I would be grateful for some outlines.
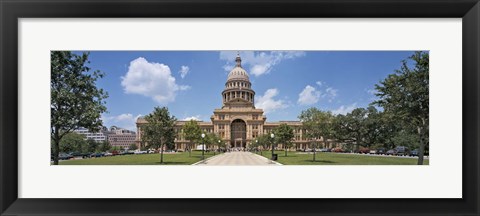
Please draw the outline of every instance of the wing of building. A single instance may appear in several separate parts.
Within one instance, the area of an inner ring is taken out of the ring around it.
[[[100,127],[98,132],[92,132],[85,128],[80,128],[74,131],[74,132],[84,136],[85,140],[90,139],[94,140],[98,143],[108,141],[111,146],[119,147],[123,149],[128,148],[130,145],[138,143],[136,141],[137,136],[135,132],[115,126],[111,126],[109,130],[107,127]]]
[[[276,127],[283,123],[291,126],[294,130],[295,135],[294,142],[294,149],[304,149],[308,143],[304,136],[305,132],[300,121],[290,121],[268,122],[263,110],[255,108],[255,92],[252,88],[247,71],[241,66],[241,59],[239,55],[235,58],[236,65],[230,72],[226,81],[224,90],[222,92],[222,107],[214,110],[210,122],[199,121],[198,123],[201,129],[208,133],[216,133],[225,142],[227,147],[247,147],[260,135],[269,133]],[[177,121],[175,128],[177,134],[175,144],[176,149],[186,150],[189,141],[184,138],[182,131],[183,125],[188,121]],[[138,118],[137,123],[137,145],[139,145],[141,140],[141,125],[147,122],[142,118]]]

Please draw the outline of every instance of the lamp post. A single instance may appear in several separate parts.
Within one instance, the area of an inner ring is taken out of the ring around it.
[[[275,148],[274,143],[274,136],[276,136],[272,133],[271,132],[270,136],[272,140],[271,143],[272,141],[272,161],[274,158],[273,159],[274,154],[274,146]]]
[[[258,140],[255,140],[255,144],[256,143],[255,145],[257,152],[259,148],[258,144]],[[262,151],[260,151],[260,152],[262,156]]]
[[[204,133],[201,134],[202,140],[202,160],[206,159],[205,158],[204,156],[205,148],[205,143],[204,139],[205,135]]]
[[[221,140],[218,140],[218,143],[217,150],[221,149],[220,148],[220,146]],[[214,154],[215,156],[215,152],[214,150]]]

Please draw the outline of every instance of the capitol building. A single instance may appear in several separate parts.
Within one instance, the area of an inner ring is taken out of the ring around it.
[[[232,148],[237,147],[242,148],[248,148],[251,143],[255,141],[258,136],[264,134],[268,134],[281,124],[286,124],[292,127],[295,135],[293,141],[294,144],[292,149],[303,149],[307,148],[309,141],[304,137],[305,132],[300,121],[288,121],[268,122],[263,110],[255,107],[255,92],[252,87],[247,71],[241,66],[241,58],[238,54],[236,58],[236,66],[229,72],[224,89],[221,93],[222,97],[222,107],[214,110],[210,122],[196,121],[204,133],[216,133],[228,147]],[[178,150],[186,150],[190,142],[184,138],[183,131],[183,126],[189,121],[177,121],[175,125],[176,138],[174,147]],[[139,145],[141,140],[141,125],[147,122],[142,118],[138,118],[136,123],[137,127],[137,145]],[[196,149],[198,143],[191,147]],[[278,148],[282,148],[282,144],[278,144]]]

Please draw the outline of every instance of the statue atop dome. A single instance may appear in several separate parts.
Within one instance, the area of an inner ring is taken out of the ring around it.
[[[241,59],[240,54],[241,53],[237,52],[237,56],[235,62],[236,60],[236,67],[241,67],[239,68],[243,67],[241,65]]]

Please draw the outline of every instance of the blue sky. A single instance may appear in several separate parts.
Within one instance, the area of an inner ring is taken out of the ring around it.
[[[209,122],[214,109],[221,108],[222,102],[221,95],[228,73],[235,63],[236,51],[91,51],[90,56],[90,65],[93,69],[102,71],[107,75],[97,82],[97,86],[108,91],[110,97],[106,100],[108,113],[103,114],[104,125],[108,127],[114,125],[130,129],[135,129],[135,118],[152,112],[154,106],[167,106],[172,114],[181,120],[193,118]],[[376,98],[373,94],[374,85],[400,67],[401,61],[412,55],[414,51],[287,51],[240,51],[243,67],[249,74],[253,89],[256,93],[256,108],[263,108],[267,116],[267,121],[296,120],[300,112],[310,107],[331,111],[336,114],[348,112],[357,107],[365,107]]]

